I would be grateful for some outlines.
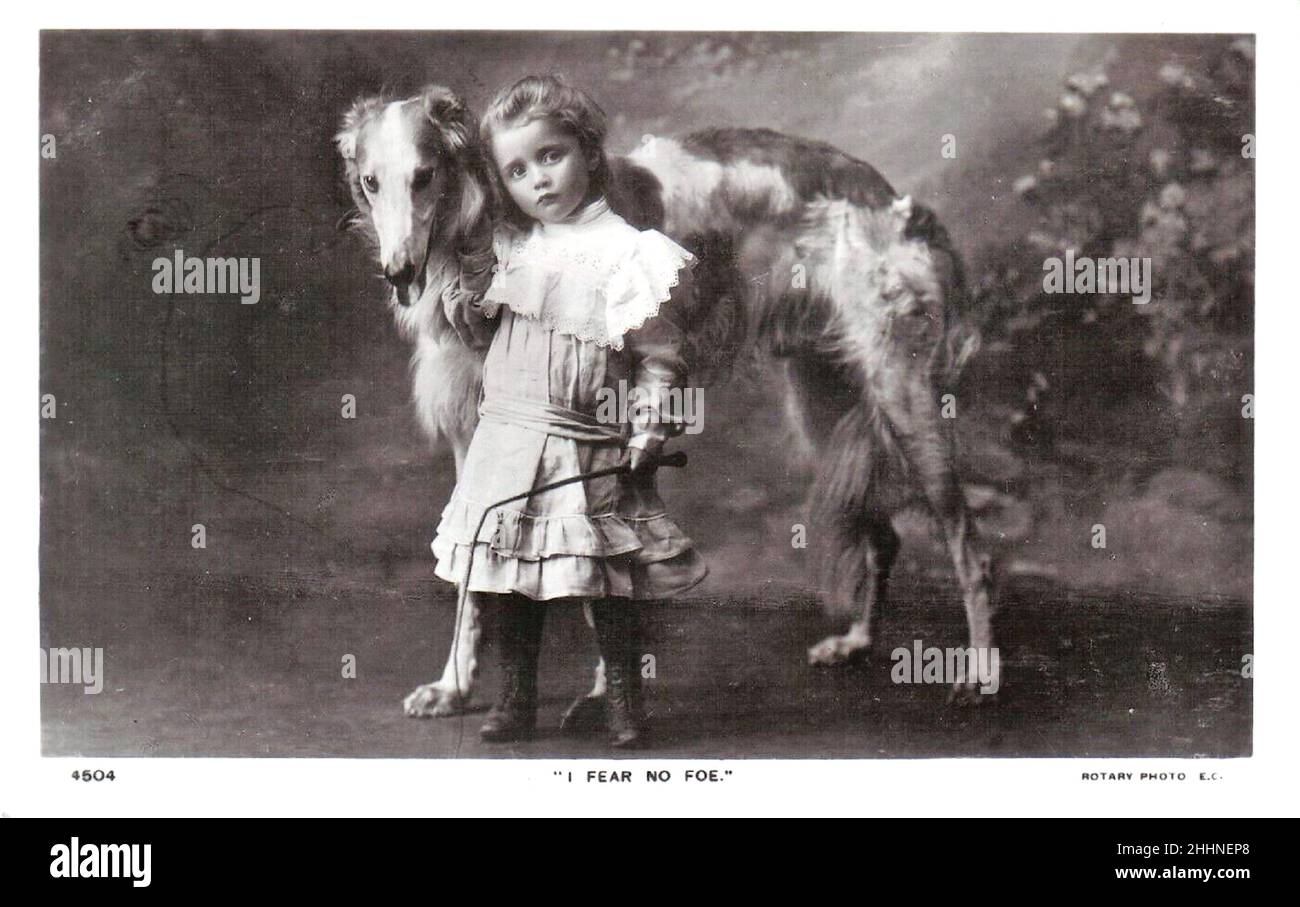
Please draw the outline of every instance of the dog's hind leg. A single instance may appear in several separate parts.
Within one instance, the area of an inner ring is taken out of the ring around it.
[[[810,664],[836,664],[871,650],[890,572],[901,544],[879,495],[879,457],[861,387],[844,366],[828,357],[809,352],[792,354],[786,361],[788,419],[807,457],[818,467],[810,499],[812,522],[809,534],[818,553],[819,583],[827,597],[828,610],[835,615],[851,615],[852,622],[845,634],[829,636],[808,650]]]
[[[829,605],[834,612],[852,610],[855,616],[846,633],[827,637],[808,650],[810,664],[829,665],[870,653],[874,644],[881,608],[885,600],[889,575],[900,546],[900,541],[887,516],[881,512],[851,513],[845,511],[841,516],[845,523],[837,533],[839,550],[831,556],[837,560],[830,574],[833,578]]]
[[[969,632],[969,646],[986,654],[995,674],[999,663],[993,655],[994,642],[992,625],[993,595],[992,561],[979,539],[965,502],[958,477],[951,422],[942,418],[940,394],[936,384],[937,363],[941,361],[939,317],[933,309],[919,304],[912,307],[899,306],[890,317],[889,342],[880,345],[868,371],[871,393],[887,420],[890,436],[896,439],[915,487],[925,498],[943,533],[962,591]],[[981,684],[965,676],[954,685],[953,698],[972,703],[987,701],[981,694]],[[985,688],[995,692],[1000,679],[989,677]]]

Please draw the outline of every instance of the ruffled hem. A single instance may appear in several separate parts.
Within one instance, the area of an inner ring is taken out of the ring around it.
[[[650,564],[638,563],[630,557],[598,558],[563,555],[531,562],[498,554],[485,542],[479,542],[475,548],[469,592],[518,593],[535,600],[620,597],[639,600],[671,598],[682,594],[699,584],[708,574],[708,567],[692,547],[671,559]],[[434,572],[441,579],[459,585],[464,579],[469,548],[440,537],[432,542],[436,561]]]
[[[613,514],[603,515],[569,514],[536,518],[521,511],[499,508],[485,521],[475,540],[474,529],[483,513],[483,506],[453,496],[444,510],[437,531],[437,537],[446,537],[459,545],[468,545],[471,540],[488,543],[494,551],[519,559],[534,560],[560,555],[580,555],[592,557],[609,557],[638,550],[643,546],[637,534],[625,519]]]
[[[646,565],[669,560],[689,550],[693,550],[693,542],[681,529],[671,517],[665,513],[646,517],[630,518],[623,517],[631,527],[641,546],[632,556],[637,563]]]
[[[444,509],[433,545],[440,539],[463,546],[473,541],[486,544],[498,555],[526,561],[535,561],[565,555],[595,558],[607,558],[630,554],[635,562],[645,564],[668,560],[693,547],[692,541],[666,512],[646,516],[628,517],[613,513],[600,515],[574,514],[541,517],[514,510],[499,509],[485,521],[477,539],[473,539],[474,529],[482,515],[482,506],[454,497]]]

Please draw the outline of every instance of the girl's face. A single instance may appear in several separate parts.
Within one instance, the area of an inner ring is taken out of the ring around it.
[[[556,223],[568,217],[586,198],[592,173],[598,165],[598,159],[589,159],[583,154],[577,139],[547,118],[539,118],[525,124],[502,126],[492,134],[492,154],[501,179],[514,202],[527,217],[543,223]]]

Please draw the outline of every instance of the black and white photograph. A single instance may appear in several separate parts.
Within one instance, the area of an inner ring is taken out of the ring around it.
[[[1276,713],[1256,710],[1256,410],[1284,418],[1286,387],[1256,388],[1256,100],[1265,38],[1254,28],[1125,29],[1100,17],[1040,30],[955,30],[937,14],[928,28],[873,30],[865,17],[841,28],[669,27],[519,27],[506,16],[440,29],[435,15],[397,28],[339,28],[303,15],[294,27],[45,27],[33,33],[39,59],[38,300],[16,300],[38,323],[39,528],[32,541],[38,590],[21,604],[40,631],[39,724],[30,754],[123,792],[112,771],[238,759],[243,767],[469,765],[484,779],[523,771],[535,786],[621,781],[652,797],[656,771],[736,788],[773,763],[865,772],[910,760],[934,774],[1052,763],[1072,798],[1142,775],[1173,784],[1189,809],[1212,789],[1203,766],[1245,776]],[[1275,589],[1264,608],[1293,609]]]
[[[1254,226],[1254,38],[1240,35],[45,32],[41,38],[41,514],[42,748],[49,756],[592,756],[610,749],[718,757],[1243,756],[1251,753]]]

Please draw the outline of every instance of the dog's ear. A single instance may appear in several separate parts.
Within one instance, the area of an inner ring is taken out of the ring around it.
[[[452,120],[463,120],[466,112],[466,108],[462,100],[450,89],[436,84],[430,84],[421,90],[419,94],[423,100],[426,112],[432,121],[439,122],[444,122]]]
[[[344,114],[340,130],[333,139],[344,163],[344,180],[355,205],[362,216],[358,218],[358,223],[369,223],[369,219],[363,216],[370,211],[370,206],[361,187],[359,169],[357,161],[357,145],[360,129],[373,116],[378,115],[387,102],[382,96],[372,96],[358,99]]]
[[[446,87],[439,85],[429,85],[422,90],[419,96],[422,101],[426,117],[437,130],[449,152],[457,157],[465,153],[473,147],[467,107],[458,95]]]
[[[356,140],[357,136],[355,130],[349,129],[338,133],[335,137],[335,142],[341,157],[345,160],[350,161],[355,160],[356,152]]]
[[[356,161],[356,144],[359,131],[364,122],[385,106],[383,99],[377,96],[358,98],[345,113],[339,131],[335,137],[335,144],[342,158],[346,161]]]

